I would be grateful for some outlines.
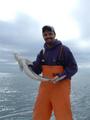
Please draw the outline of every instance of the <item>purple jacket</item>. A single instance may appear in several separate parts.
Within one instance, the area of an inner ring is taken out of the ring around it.
[[[72,79],[70,78],[77,72],[78,68],[76,62],[72,53],[69,48],[63,45],[62,44],[59,40],[56,39],[53,43],[53,47],[51,48],[49,48],[46,44],[45,42],[44,46],[44,50],[41,50],[39,54],[37,56],[36,61],[33,62],[33,64],[32,68],[35,73],[40,74],[42,71],[42,65],[60,65],[64,67],[64,73],[61,74],[61,73],[57,75],[60,77],[64,75],[66,75],[66,78]]]

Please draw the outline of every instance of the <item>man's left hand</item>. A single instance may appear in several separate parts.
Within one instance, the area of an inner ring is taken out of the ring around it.
[[[58,78],[59,80],[59,76],[55,76],[51,81],[51,82],[55,83],[59,81]]]
[[[57,76],[55,76],[52,80],[51,78],[51,82],[56,83],[59,81],[60,81],[66,78],[66,75],[62,75],[61,77]]]

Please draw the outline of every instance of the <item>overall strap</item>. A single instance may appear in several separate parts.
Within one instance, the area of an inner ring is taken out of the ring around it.
[[[60,50],[59,56],[62,60],[63,58],[63,52],[64,54],[63,47],[64,49],[63,45],[61,45]]]
[[[58,66],[59,64],[63,66],[64,66],[64,46],[62,45],[60,46],[58,46],[58,50],[57,61]]]
[[[45,53],[45,49],[43,48],[40,53],[41,55],[41,63],[42,65],[45,64],[45,59],[44,55]]]
[[[41,51],[41,56],[43,60],[44,58],[45,48],[44,50],[44,47]]]

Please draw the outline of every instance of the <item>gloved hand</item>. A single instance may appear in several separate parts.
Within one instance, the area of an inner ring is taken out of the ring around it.
[[[51,80],[53,83],[57,83],[58,81],[60,81],[66,78],[66,75],[65,74],[60,74],[55,76],[55,77],[52,79]],[[60,76],[61,75],[61,76]]]

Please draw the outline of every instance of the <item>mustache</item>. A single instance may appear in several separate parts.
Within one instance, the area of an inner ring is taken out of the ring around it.
[[[54,39],[51,37],[50,38],[46,38],[46,40],[50,39]]]

